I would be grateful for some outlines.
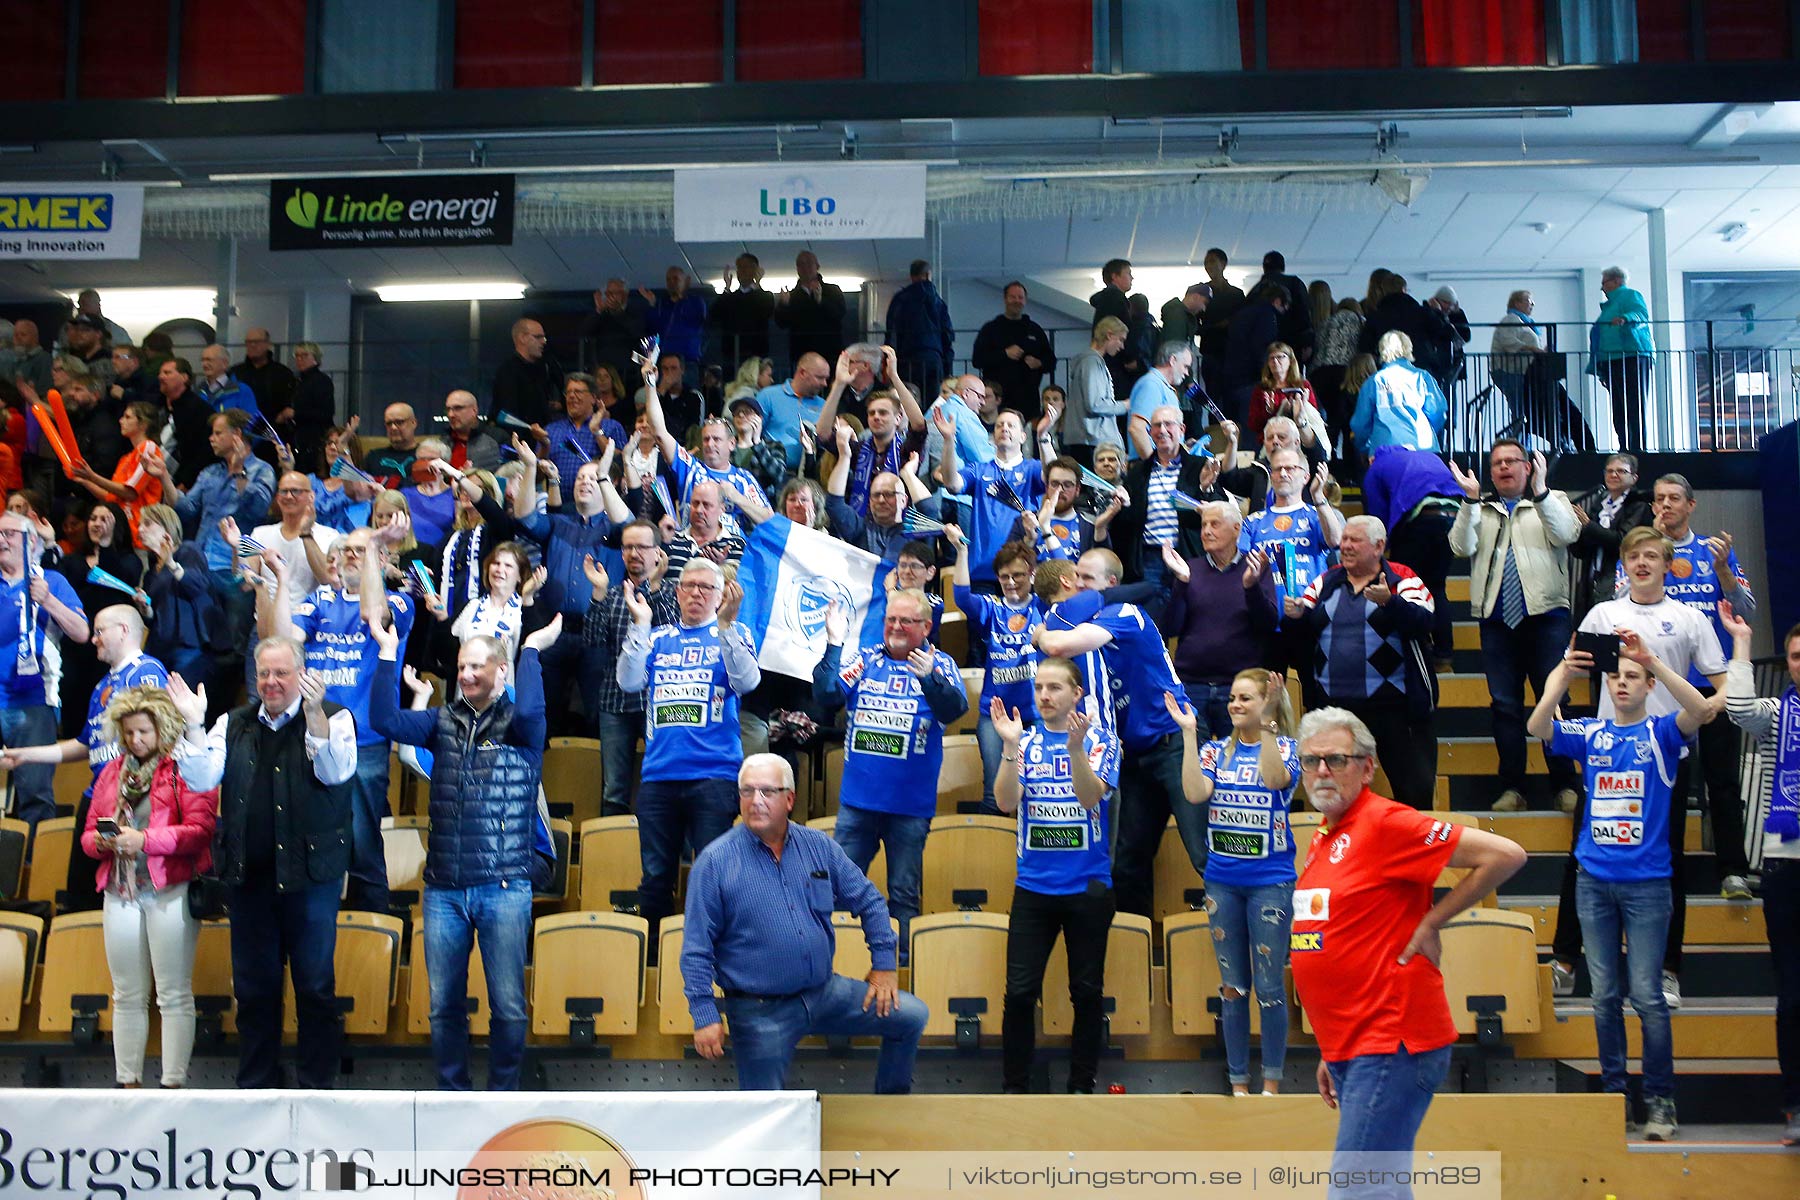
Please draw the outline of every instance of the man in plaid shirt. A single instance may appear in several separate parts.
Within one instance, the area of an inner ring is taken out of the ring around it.
[[[645,730],[644,691],[626,692],[618,686],[616,674],[621,648],[633,619],[624,600],[625,588],[611,584],[604,570],[589,556],[583,566],[593,589],[583,628],[584,667],[596,684],[598,701],[596,714],[604,771],[603,816],[625,815],[633,811],[637,768],[642,762],[635,749]],[[620,547],[628,580],[652,606],[652,627],[676,621],[678,614],[674,585],[662,585],[669,558],[659,547],[660,535],[655,523],[640,519],[625,526],[620,535]]]

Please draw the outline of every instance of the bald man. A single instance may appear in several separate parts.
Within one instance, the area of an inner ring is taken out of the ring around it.
[[[801,458],[800,431],[801,424],[815,425],[824,405],[823,394],[831,377],[829,364],[820,354],[808,352],[799,356],[792,379],[763,389],[756,395],[765,415],[764,434],[775,438],[786,446],[790,470],[798,467]]]
[[[244,342],[245,357],[232,368],[232,374],[254,394],[258,407],[265,417],[279,425],[292,419],[291,409],[296,383],[295,373],[274,355],[270,332],[266,328],[254,327],[246,331]]]
[[[446,440],[451,447],[450,462],[458,470],[475,469],[496,470],[500,464],[500,442],[482,423],[476,398],[472,392],[458,389],[448,394],[445,403],[445,412],[448,429]]]
[[[417,417],[413,408],[408,404],[397,402],[386,406],[383,413],[383,426],[388,445],[369,452],[363,460],[364,469],[386,486],[394,488],[409,486],[412,482],[411,473],[419,442]]]
[[[564,372],[547,350],[547,336],[543,325],[536,318],[524,317],[515,322],[511,331],[513,353],[496,370],[488,415],[491,420],[503,411],[529,424],[544,426],[561,415]]]

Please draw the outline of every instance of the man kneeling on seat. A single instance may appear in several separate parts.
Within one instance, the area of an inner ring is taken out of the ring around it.
[[[881,894],[829,835],[789,822],[794,790],[793,768],[778,755],[760,754],[746,758],[737,777],[742,824],[712,842],[699,853],[689,875],[681,966],[685,992],[695,1024],[694,1045],[703,1058],[719,1059],[724,1053],[724,1029],[713,991],[715,980],[722,987],[742,1090],[781,1090],[798,1041],[809,1035],[880,1036],[882,1041],[874,1088],[877,1093],[909,1093],[917,1048],[928,1014],[925,1003],[897,987],[896,938]],[[832,972],[835,938],[831,918],[834,910],[848,911],[859,917],[873,964],[865,985]]]

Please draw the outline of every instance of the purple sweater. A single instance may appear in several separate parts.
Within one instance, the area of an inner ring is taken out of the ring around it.
[[[1159,621],[1163,634],[1179,639],[1173,657],[1177,675],[1184,683],[1227,684],[1239,671],[1262,665],[1265,642],[1276,631],[1278,612],[1273,571],[1265,571],[1255,587],[1247,590],[1242,583],[1243,561],[1241,554],[1225,569],[1220,571],[1206,554],[1188,561],[1190,582],[1175,587]]]
[[[1382,521],[1389,533],[1422,502],[1431,497],[1441,497],[1460,502],[1465,496],[1445,462],[1432,452],[1391,445],[1375,449],[1362,484],[1364,511]]]

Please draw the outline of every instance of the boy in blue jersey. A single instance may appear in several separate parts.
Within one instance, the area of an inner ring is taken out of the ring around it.
[[[1185,847],[1196,870],[1202,869],[1206,858],[1200,815],[1182,801],[1181,740],[1177,724],[1161,701],[1164,691],[1187,700],[1159,631],[1146,612],[1134,604],[1104,604],[1103,596],[1089,590],[1077,594],[1074,574],[1047,576],[1053,589],[1049,597],[1055,603],[1035,638],[1043,655],[1073,659],[1097,653],[1098,663],[1089,660],[1084,677],[1097,684],[1102,673],[1118,682],[1111,698],[1120,740],[1133,765],[1121,784],[1115,856],[1115,877],[1120,911],[1152,916],[1153,863],[1170,816],[1174,815]],[[1037,589],[1040,600],[1047,597],[1041,582]],[[1043,564],[1044,569],[1066,564]]]
[[[971,496],[971,515],[967,535],[971,544],[972,577],[978,590],[992,594],[997,588],[992,565],[994,555],[1007,539],[1019,514],[1036,511],[1043,501],[1045,482],[1041,462],[1023,457],[1025,434],[1023,419],[1016,411],[1004,410],[997,416],[994,429],[995,458],[990,462],[962,465],[958,458],[950,419],[941,408],[934,418],[945,437],[943,459],[937,475],[949,492]]]
[[[711,558],[697,557],[685,564],[676,587],[679,621],[651,629],[652,607],[629,580],[621,582],[632,621],[619,656],[616,681],[623,692],[645,692],[645,748],[637,807],[642,874],[639,890],[640,910],[654,933],[661,919],[673,911],[676,876],[684,839],[697,853],[730,828],[737,811],[735,782],[743,757],[739,718],[740,698],[757,688],[762,677],[749,630],[735,619],[744,593]]]
[[[888,595],[882,643],[863,647],[848,665],[840,663],[850,614],[834,602],[825,614],[827,645],[813,673],[813,700],[828,713],[842,706],[847,710],[844,765],[834,837],[861,871],[866,872],[879,847],[886,846],[890,912],[900,923],[900,945],[905,955],[911,919],[919,913],[923,847],[936,811],[944,727],[966,713],[969,701],[955,660],[928,642],[932,608],[923,593],[903,588]]]
[[[1112,521],[1124,508],[1127,495],[1122,487],[1113,490],[1100,511],[1093,515],[1081,512],[1076,506],[1081,494],[1081,466],[1071,457],[1049,457],[1053,452],[1046,448],[1044,461],[1045,493],[1041,507],[1034,518],[1022,513],[1013,526],[1012,537],[1034,536],[1039,560],[1062,559],[1074,562],[1093,546],[1108,543]]]
[[[1296,873],[1288,813],[1301,769],[1282,677],[1260,669],[1246,669],[1233,678],[1228,703],[1232,734],[1198,747],[1198,712],[1165,693],[1164,704],[1183,732],[1183,787],[1188,802],[1206,809],[1209,853],[1205,871],[1206,904],[1221,980],[1222,1020],[1230,1086],[1234,1095],[1249,1095],[1249,997],[1253,982],[1259,1007],[1264,1095],[1279,1093],[1287,1041],[1287,1013],[1284,974],[1289,955]]]
[[[357,738],[357,765],[353,782],[353,848],[347,904],[356,909],[386,914],[389,906],[386,865],[380,828],[382,818],[390,815],[388,796],[391,743],[375,730],[369,716],[369,703],[380,647],[368,635],[368,623],[377,620],[393,624],[403,645],[410,635],[417,609],[405,594],[388,595],[382,581],[387,552],[366,527],[343,537],[330,553],[338,565],[339,587],[323,586],[291,606],[287,581],[288,566],[276,549],[267,548],[263,562],[276,580],[274,590],[258,584],[255,599],[259,637],[288,637],[305,645],[306,672],[320,676],[326,685],[326,699],[351,711]]]
[[[1032,687],[1039,655],[1031,643],[1032,630],[1042,622],[1046,609],[1030,592],[1036,562],[1029,541],[1010,541],[1001,546],[992,563],[1002,593],[998,598],[971,591],[968,541],[956,525],[946,526],[945,535],[956,549],[957,557],[953,569],[953,588],[958,607],[967,615],[972,636],[978,636],[984,649],[985,675],[982,693],[984,710],[979,714],[976,732],[983,765],[984,786],[981,812],[998,815],[993,785],[1000,768],[1002,741],[986,710],[992,700],[999,700],[1010,710],[1021,712],[1027,724],[1037,719]]]
[[[1583,766],[1587,821],[1576,830],[1577,906],[1592,987],[1597,1046],[1605,1091],[1627,1092],[1628,1056],[1620,993],[1619,965],[1621,934],[1625,939],[1626,990],[1641,1024],[1646,1139],[1672,1141],[1677,1131],[1669,1008],[1662,989],[1661,967],[1672,908],[1669,821],[1684,819],[1684,812],[1671,812],[1673,788],[1684,742],[1712,716],[1712,705],[1688,680],[1657,657],[1633,629],[1620,628],[1619,670],[1604,677],[1615,711],[1611,720],[1555,720],[1572,672],[1593,670],[1592,654],[1571,649],[1546,681],[1544,694],[1528,722],[1528,731]],[[1645,703],[1658,683],[1681,705],[1677,713],[1649,717]]]
[[[1003,1025],[1003,1086],[1006,1093],[1028,1093],[1037,1009],[1046,964],[1060,932],[1065,944],[1073,1018],[1068,1092],[1092,1093],[1103,1036],[1104,971],[1108,936],[1115,909],[1109,858],[1107,797],[1118,782],[1119,746],[1115,737],[1091,722],[1079,706],[1082,695],[1077,668],[1066,659],[1046,659],[1033,685],[1037,723],[1023,721],[1020,711],[994,696],[986,713],[1004,747],[995,795],[1002,813],[1018,813],[1018,868],[1007,938],[1007,979]]]
[[[64,637],[85,642],[89,636],[88,621],[77,596],[62,573],[38,568],[39,542],[33,522],[25,514],[9,512],[0,517],[0,741],[9,747],[51,745],[56,739],[62,659],[59,640]],[[13,776],[15,799],[13,815],[33,825],[55,814],[54,767],[35,762]]]

